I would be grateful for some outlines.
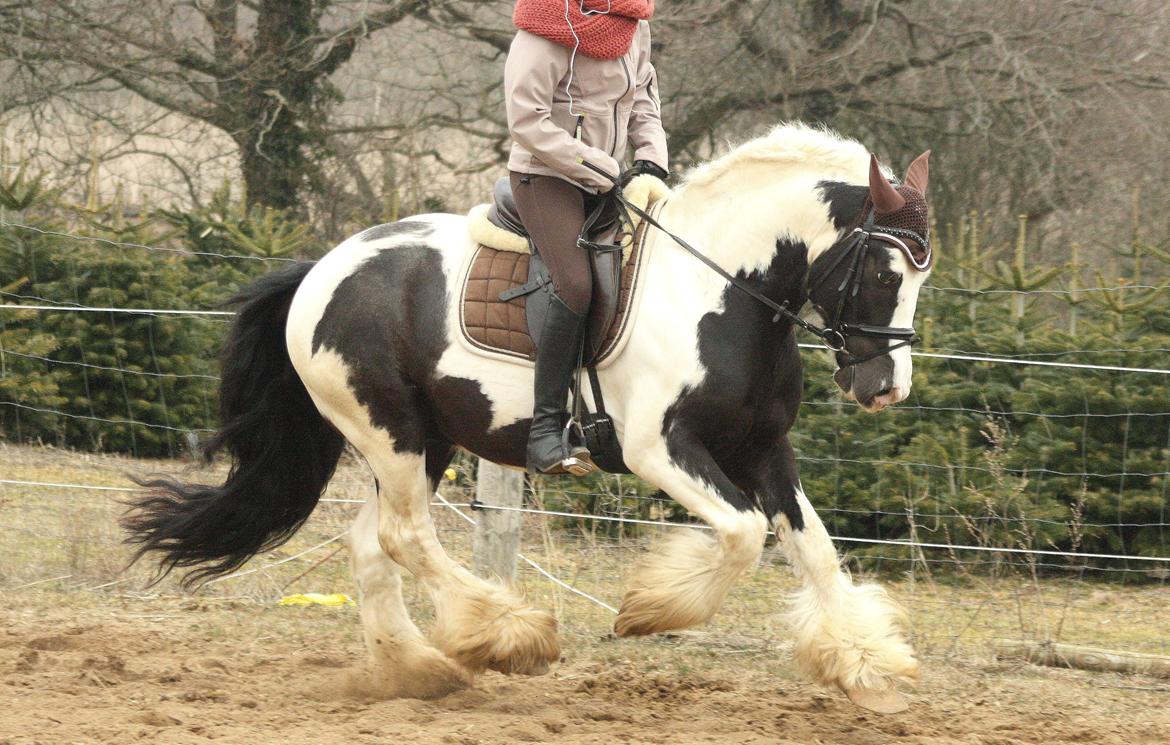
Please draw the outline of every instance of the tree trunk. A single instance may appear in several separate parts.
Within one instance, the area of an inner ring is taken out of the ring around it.
[[[256,28],[251,45],[252,74],[240,84],[230,80],[220,88],[221,107],[236,114],[232,136],[240,150],[242,171],[248,203],[299,212],[298,194],[306,179],[307,160],[306,147],[313,138],[312,128],[322,89],[327,83],[322,74],[306,65],[305,48],[314,48],[310,40],[318,31],[310,0],[262,0],[259,5]]]
[[[306,180],[308,163],[303,148],[307,138],[292,116],[285,111],[273,112],[275,120],[271,125],[258,124],[235,137],[241,156],[241,167],[248,205],[259,204],[278,209],[301,213],[299,191]]]
[[[1138,674],[1170,679],[1170,657],[1125,652],[1049,642],[1002,641],[995,645],[996,655],[1001,658],[1022,659],[1034,664],[1081,669],[1102,672],[1117,672],[1127,674]]]

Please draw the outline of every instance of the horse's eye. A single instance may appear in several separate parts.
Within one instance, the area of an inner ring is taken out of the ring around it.
[[[878,273],[877,278],[880,283],[884,285],[895,285],[899,283],[901,279],[901,275],[897,272],[883,271]]]

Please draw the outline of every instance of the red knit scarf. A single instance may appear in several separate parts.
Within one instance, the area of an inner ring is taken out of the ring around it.
[[[638,20],[651,18],[654,10],[654,0],[552,0],[518,0],[513,15],[514,24],[519,28],[570,48],[578,46],[573,31],[580,40],[579,52],[588,56],[601,59],[616,59],[624,55],[629,49],[636,31]],[[582,2],[586,11],[596,11],[589,14],[581,12]],[[565,21],[567,3],[569,23]]]

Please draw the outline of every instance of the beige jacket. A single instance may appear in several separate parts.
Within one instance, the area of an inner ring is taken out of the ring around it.
[[[504,86],[508,124],[513,140],[508,166],[510,171],[555,176],[571,181],[591,192],[606,191],[613,184],[581,164],[584,160],[616,176],[628,143],[633,149],[633,160],[648,160],[668,169],[668,151],[662,123],[655,70],[650,61],[650,24],[641,21],[627,54],[618,60],[602,60],[576,54],[570,84],[570,60],[572,50],[521,29],[513,41],[505,65]]]

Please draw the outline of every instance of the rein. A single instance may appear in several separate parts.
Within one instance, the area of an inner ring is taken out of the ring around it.
[[[848,244],[817,282],[808,287],[810,292],[823,284],[845,259],[852,257],[848,272],[838,288],[839,296],[832,318],[826,326],[820,327],[803,319],[785,303],[778,303],[745,284],[687,242],[661,225],[645,210],[629,201],[621,191],[618,179],[586,161],[584,165],[614,182],[615,186],[609,194],[624,209],[637,215],[649,224],[662,232],[724,279],[731,286],[753,298],[774,312],[773,324],[783,318],[816,336],[833,352],[845,355],[846,359],[838,368],[851,367],[887,354],[920,341],[913,328],[908,328],[845,323],[842,318],[848,299],[857,295],[860,290],[862,266],[872,240],[882,240],[882,234],[873,231],[874,209],[870,209],[864,224],[833,244],[826,253],[843,244]],[[876,338],[899,341],[867,355],[857,357],[847,350],[846,343],[850,337]]]

